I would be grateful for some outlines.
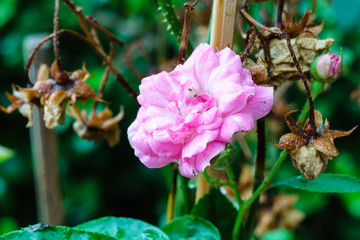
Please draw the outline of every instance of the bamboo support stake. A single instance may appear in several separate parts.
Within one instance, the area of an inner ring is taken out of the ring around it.
[[[235,24],[237,9],[237,0],[213,0],[212,19],[212,23],[210,43],[215,51],[223,49],[227,47],[232,48],[235,28]],[[210,186],[200,174],[198,181],[198,186],[196,194],[196,201],[203,197],[210,189]],[[219,177],[219,171],[214,170],[210,167],[208,167],[207,170],[210,176],[216,179],[220,178]]]
[[[61,196],[59,174],[57,158],[57,146],[56,135],[54,131],[46,128],[43,119],[42,113],[39,112],[37,107],[33,107],[34,124],[30,129],[30,136],[33,159],[33,164],[35,185],[37,202],[38,219],[42,224],[62,225],[63,219]],[[37,71],[39,67],[37,63],[45,63],[50,64],[51,49],[50,44],[44,44],[44,46],[39,50],[33,65],[30,69],[29,74],[30,79],[35,82]],[[45,35],[39,34],[41,35],[29,35],[23,42],[24,56],[25,61],[32,51],[43,38]]]

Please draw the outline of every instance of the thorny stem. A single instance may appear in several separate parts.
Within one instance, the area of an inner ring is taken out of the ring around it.
[[[258,138],[257,143],[257,155],[255,167],[255,179],[253,189],[254,193],[256,190],[264,180],[265,160],[266,147],[265,144],[266,137],[265,136],[265,118],[260,118],[262,119],[257,120],[257,134]],[[251,206],[249,212],[249,216],[247,222],[248,238],[250,237],[254,229],[257,217],[257,212],[259,204],[259,198],[257,198],[253,204]]]
[[[311,136],[315,136],[316,134],[316,130],[314,112],[314,107],[313,100],[311,94],[311,90],[308,84],[308,82],[305,75],[302,70],[298,61],[293,50],[290,40],[289,36],[285,33],[283,33],[283,35],[287,42],[287,45],[294,63],[305,87],[306,93],[308,100],[310,109],[309,118],[310,127],[309,131],[309,135]]]
[[[284,27],[282,23],[282,17],[284,5],[284,0],[279,0],[278,6],[277,19],[276,27],[277,27],[282,30],[283,30]]]
[[[175,199],[176,195],[177,180],[177,176],[178,172],[177,164],[174,163],[173,168],[173,176],[170,188],[169,197],[168,195],[167,213],[167,223],[168,223],[173,220],[174,216]]]

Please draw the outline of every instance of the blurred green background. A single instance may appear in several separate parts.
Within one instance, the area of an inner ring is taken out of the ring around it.
[[[65,124],[57,129],[59,161],[66,225],[72,226],[88,220],[104,216],[121,216],[137,218],[159,226],[164,223],[168,190],[170,185],[172,170],[171,166],[160,169],[148,169],[135,157],[127,139],[126,130],[135,118],[138,105],[115,79],[111,76],[104,94],[104,100],[111,102],[110,107],[116,114],[120,106],[124,105],[125,117],[119,124],[122,131],[120,144],[110,149],[105,142],[94,144],[80,139],[72,129],[72,119],[67,118]],[[103,25],[126,43],[124,48],[117,47],[114,64],[134,88],[138,89],[141,77],[155,73],[163,69],[171,70],[176,63],[178,48],[176,39],[168,33],[156,1],[142,0],[74,0],[75,4],[84,8],[84,13],[93,15]],[[315,101],[315,106],[330,122],[332,129],[347,130],[359,124],[360,109],[355,100],[350,98],[350,93],[360,86],[360,43],[359,39],[360,35],[360,0],[319,0],[313,21],[319,25],[325,16],[325,27],[319,38],[331,37],[337,40],[332,49],[336,54],[342,46],[344,61],[343,76]],[[37,223],[36,205],[29,135],[29,131],[25,126],[27,121],[17,111],[9,116],[0,112],[0,145],[13,150],[14,156],[6,160],[2,160],[2,152],[11,156],[12,152],[5,152],[0,149],[0,234],[32,224]],[[0,105],[5,106],[9,103],[5,95],[6,90],[11,92],[11,84],[24,85],[22,43],[25,37],[31,34],[52,32],[53,1],[45,0],[0,0]],[[357,239],[360,234],[360,194],[320,194],[292,191],[299,194],[300,199],[296,206],[308,216],[295,232],[291,233],[284,230],[279,230],[265,235],[262,239]],[[102,63],[89,47],[73,37],[65,36],[60,39],[61,58],[65,69],[71,71],[81,68],[83,61],[93,76],[88,82],[97,89],[103,70]],[[350,136],[336,141],[336,145],[340,151],[340,155],[330,162],[327,172],[347,173],[360,178],[360,148],[359,129]],[[190,37],[194,47],[205,39],[210,11],[211,1],[201,0],[193,17],[193,25]],[[76,17],[61,2],[60,17],[60,28],[68,28],[80,31]],[[302,107],[306,96],[294,83],[285,94],[286,101],[296,108]],[[253,16],[260,20],[260,9],[264,9],[274,17],[276,2],[269,1],[265,3],[250,5]],[[299,174],[288,159],[276,177],[282,179]],[[311,0],[299,2],[297,20],[306,9],[311,9]],[[273,149],[269,140],[267,163],[272,164],[279,152]],[[182,5],[185,1],[173,0],[180,19],[183,13]],[[253,138],[251,134],[247,137],[251,150],[255,149]],[[242,50],[237,36],[236,50]],[[282,133],[289,132],[283,123]],[[278,137],[272,137],[271,141],[278,142]]]

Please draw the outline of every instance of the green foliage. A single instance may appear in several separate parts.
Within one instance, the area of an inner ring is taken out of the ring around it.
[[[94,232],[102,234],[119,239],[130,240],[135,239],[142,240],[169,240],[168,236],[162,231],[158,228],[148,223],[138,220],[130,218],[112,217],[105,217],[98,219],[87,222],[80,225],[76,226],[77,229],[85,230],[90,232]]]
[[[220,234],[217,228],[210,222],[199,217],[190,215],[180,217],[176,218],[168,224],[162,228],[165,233],[169,236],[171,240],[221,240]]]
[[[217,170],[223,170],[231,166],[234,161],[234,155],[236,150],[235,149],[231,144],[227,144],[225,150],[219,153],[218,155],[211,159],[210,164],[211,162],[211,167]]]
[[[0,163],[1,163],[11,158],[15,155],[15,152],[12,150],[7,148],[0,145]]]
[[[344,174],[336,174],[324,173],[317,178],[313,180],[306,180],[303,176],[299,176],[277,182],[272,185],[274,187],[281,187],[283,186],[303,190],[314,192],[331,193],[351,193],[360,192],[360,180],[354,177]]]
[[[81,239],[82,240],[113,240],[117,239],[106,235],[94,232],[90,232],[83,230],[68,227],[58,226],[53,226],[38,224],[25,228],[21,230],[11,232],[7,234],[0,236],[0,240],[42,240],[46,239],[57,240],[77,240]]]
[[[213,188],[211,191],[198,201],[198,202],[194,207],[191,212],[191,214],[201,217],[213,223],[219,230],[223,239],[230,239],[233,226],[236,216],[237,212],[233,205],[224,195],[220,193],[220,191]]]

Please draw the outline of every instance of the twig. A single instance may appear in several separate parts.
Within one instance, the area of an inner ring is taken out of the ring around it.
[[[282,23],[282,17],[284,5],[284,0],[279,0],[278,6],[277,19],[276,27],[277,27],[282,30],[284,29],[284,27]]]
[[[99,55],[103,61],[109,68],[112,73],[120,84],[122,84],[125,89],[129,92],[132,97],[136,99],[138,95],[137,93],[131,86],[128,82],[117,70],[112,64],[113,63],[109,61],[108,57],[99,41],[98,41],[96,36],[94,39],[94,32],[90,32],[86,24],[90,25],[91,29],[96,29],[100,31],[107,37],[110,42],[115,42],[122,46],[123,42],[103,28],[97,21],[90,17],[86,17],[83,13],[82,8],[76,7],[74,3],[70,0],[62,0],[77,17],[80,25],[84,33],[88,43],[93,49],[97,55]]]
[[[191,24],[191,20],[192,14],[194,10],[196,5],[199,1],[200,0],[196,0],[193,4],[187,3],[184,4],[185,11],[185,15],[182,33],[181,35],[181,39],[179,55],[178,62],[179,64],[183,64],[185,61],[186,51],[187,53],[189,35]]]
[[[159,4],[159,8],[162,12],[166,22],[167,22],[169,30],[174,34],[177,39],[179,44],[181,44],[182,27],[176,15],[172,4],[170,0],[157,0],[158,4]],[[190,42],[189,44],[188,42],[187,54],[185,55],[191,55],[189,54],[193,51],[193,47]],[[193,6],[195,7],[196,4]],[[198,1],[195,2],[197,3]]]
[[[59,70],[62,71],[62,66],[60,60],[59,50],[58,45],[59,47],[58,36],[58,30],[59,12],[59,0],[55,0],[55,10],[53,23],[54,25],[54,35],[53,44],[55,59],[57,62]]]
[[[296,68],[300,76],[305,87],[306,93],[309,103],[310,110],[309,117],[309,130],[308,132],[310,136],[315,136],[316,132],[315,120],[314,113],[314,107],[313,100],[311,94],[311,90],[308,84],[308,82],[305,75],[302,70],[298,61],[293,50],[290,40],[289,36],[285,33],[283,33],[283,35],[287,42],[287,45]]]
[[[249,34],[246,36],[250,38],[250,39],[251,40],[247,41],[245,49],[241,54],[241,62],[244,62],[247,57],[249,56],[251,48],[252,48],[256,39],[257,34],[256,33],[254,29],[254,27],[250,27],[249,32],[250,30],[250,34]],[[251,39],[250,37],[248,36],[251,36]]]
[[[314,110],[313,101],[311,95],[311,90],[308,84],[306,77],[301,68],[298,60],[297,59],[291,44],[288,34],[282,31],[277,31],[267,27],[261,24],[250,16],[246,11],[244,8],[240,11],[242,15],[250,24],[257,26],[264,31],[267,31],[281,38],[285,38],[290,54],[290,55],[293,60],[294,64],[303,83],[305,87],[306,93],[309,103],[310,110],[309,119],[309,125],[307,130],[306,128],[306,133],[311,136],[315,136],[316,135],[316,131],[314,114]]]

